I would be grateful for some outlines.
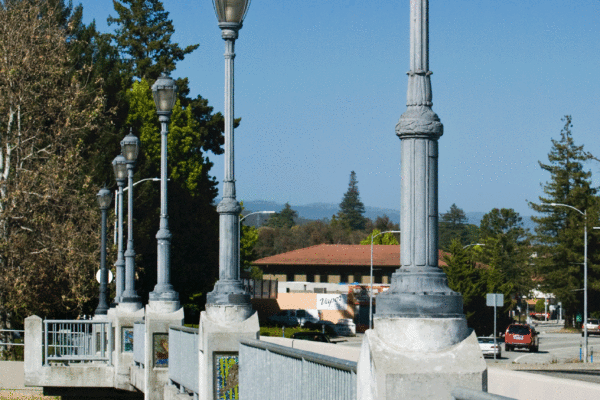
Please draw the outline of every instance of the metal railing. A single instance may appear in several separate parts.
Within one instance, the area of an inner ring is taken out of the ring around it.
[[[198,379],[199,375],[198,329],[183,327],[170,327],[169,332],[169,379],[179,387],[180,393],[186,393],[191,392],[195,400],[197,400],[199,391]]]
[[[145,362],[145,322],[134,322],[133,331],[134,338],[133,339],[133,360],[135,365],[144,368]]]
[[[356,399],[356,373],[357,363],[314,353],[250,339],[241,339],[240,344],[239,358],[240,364],[239,371],[239,380],[240,398],[247,400],[274,400],[279,399],[300,400],[349,400]]]
[[[458,387],[451,390],[451,395],[454,400],[516,400],[516,399],[503,396],[499,395],[492,394],[485,392],[466,388],[462,387]]]
[[[23,339],[24,335],[24,330],[2,329],[0,329],[0,346],[24,346],[24,343],[14,343],[15,338],[19,339]]]
[[[112,352],[111,350],[113,346],[112,323],[108,321],[62,320],[44,320],[44,355],[45,359],[44,364],[49,365],[51,361],[68,362],[83,362],[102,361],[112,365]]]

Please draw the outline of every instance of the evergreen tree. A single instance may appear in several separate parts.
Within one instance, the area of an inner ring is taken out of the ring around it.
[[[365,209],[364,205],[361,201],[359,196],[358,183],[355,172],[351,170],[349,185],[347,192],[345,193],[342,201],[339,206],[340,210],[337,215],[342,224],[352,230],[364,230],[366,225],[366,218],[364,217]]]
[[[113,0],[113,6],[119,17],[108,17],[108,25],[116,24],[115,34],[111,36],[116,43],[122,59],[132,76],[141,79],[153,80],[157,79],[161,72],[174,70],[176,62],[183,60],[185,56],[198,48],[198,44],[188,46],[183,49],[176,43],[171,43],[171,38],[174,32],[172,21],[168,18],[169,14],[164,8],[161,0]]]
[[[526,295],[532,287],[532,270],[529,259],[532,253],[527,233],[523,227],[522,219],[519,214],[512,209],[496,208],[483,216],[480,226],[480,237],[479,241],[485,245],[481,247],[480,261],[502,272],[505,278],[512,288],[512,294]]]
[[[487,307],[485,301],[487,293],[504,293],[505,305],[498,313],[498,320],[499,326],[506,326],[509,322],[506,310],[511,306],[510,293],[511,285],[507,283],[504,274],[496,268],[476,263],[472,254],[474,247],[466,248],[455,238],[450,245],[450,255],[443,258],[447,265],[444,269],[448,279],[448,284],[451,289],[461,294],[463,298],[463,308],[469,327],[473,328],[479,336],[488,335],[493,332],[493,307]]]
[[[296,211],[292,209],[288,202],[286,203],[283,210],[270,216],[264,225],[269,227],[278,228],[285,228],[289,229],[295,225],[296,225],[295,219],[299,216]]]
[[[453,203],[448,212],[441,214],[439,225],[439,247],[448,251],[452,240],[457,239],[463,246],[474,242],[477,236],[477,227],[473,225],[467,224],[467,218],[465,212]]]
[[[530,202],[528,206],[542,215],[531,218],[537,223],[535,239],[537,243],[536,269],[541,276],[541,290],[554,293],[563,306],[566,327],[571,326],[573,316],[582,310],[583,264],[584,245],[583,240],[584,216],[571,208],[560,206],[550,206],[551,203],[565,204],[587,213],[588,229],[588,241],[591,245],[588,251],[596,247],[598,242],[597,234],[591,229],[593,222],[598,220],[598,199],[595,195],[598,189],[591,187],[591,172],[584,170],[584,163],[592,157],[585,152],[583,146],[576,146],[571,130],[572,126],[571,117],[567,115],[562,119],[565,123],[559,140],[552,139],[552,147],[548,156],[548,163],[538,162],[541,168],[550,173],[550,180],[543,185],[545,195],[539,197],[539,203]],[[588,259],[588,270],[590,281],[589,287],[599,289],[598,274],[598,266]]]

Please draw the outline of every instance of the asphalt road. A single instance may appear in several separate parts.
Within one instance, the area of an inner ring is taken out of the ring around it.
[[[516,370],[520,370],[568,379],[574,379],[596,383],[600,383],[600,336],[590,336],[588,340],[589,353],[595,362],[585,363],[579,362],[580,350],[583,340],[580,333],[560,333],[563,323],[551,322],[540,322],[536,325],[536,329],[539,333],[539,350],[536,354],[525,350],[506,351],[503,343],[501,358],[496,360],[492,358],[486,358],[487,366]],[[349,346],[360,347],[363,335],[359,333],[357,337],[340,339],[345,341],[338,344]]]

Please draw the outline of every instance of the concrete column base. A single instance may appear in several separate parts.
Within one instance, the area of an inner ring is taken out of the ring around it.
[[[143,308],[131,312],[132,308],[116,306],[118,307],[109,309],[107,315],[108,319],[112,321],[113,329],[113,344],[114,348],[113,355],[113,362],[115,369],[115,388],[120,389],[133,391],[137,390],[131,385],[130,374],[130,368],[133,363],[133,349],[124,349],[125,341],[125,334],[127,329],[133,331],[134,322],[143,320],[144,314]]]
[[[467,329],[465,318],[375,318],[375,329],[369,330],[365,333],[358,363],[357,380],[358,400],[441,399],[452,400],[451,390],[457,386],[487,391],[487,367],[482,355],[475,332]]]
[[[217,359],[223,357],[229,357],[237,358],[239,354],[239,342],[240,338],[259,339],[260,330],[258,318],[258,314],[254,312],[248,306],[228,306],[206,305],[207,310],[201,313],[199,329],[199,400],[215,400],[224,396],[216,396],[217,385],[216,380],[216,368]],[[233,388],[239,390],[238,371],[239,361],[227,366],[227,373],[226,388]],[[252,314],[247,313],[249,309]]]
[[[154,300],[150,299],[148,303],[147,308],[151,310],[155,313],[162,314],[166,314],[175,312],[181,308],[179,300]]]
[[[163,348],[163,353],[166,352],[168,357],[168,341],[169,326],[173,325],[178,326],[183,326],[184,318],[184,311],[182,307],[172,313],[157,313],[149,306],[147,306],[145,317],[145,353],[144,386],[145,400],[163,400],[164,391],[164,387],[168,379],[168,358],[166,363],[160,361],[155,356],[155,348]],[[164,343],[160,342],[166,338],[166,349]]]

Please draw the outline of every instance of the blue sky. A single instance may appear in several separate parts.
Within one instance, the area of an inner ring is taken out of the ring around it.
[[[242,118],[242,124],[235,132],[235,167],[238,200],[264,200],[301,205],[313,203],[339,203],[348,185],[350,171],[356,170],[362,202],[368,206],[400,209],[400,141],[395,134],[395,126],[406,107],[406,73],[409,68],[409,0],[347,1],[336,0],[270,1],[253,0],[236,44],[235,75],[235,115]],[[537,160],[546,161],[552,138],[559,139],[564,114],[572,115],[574,140],[600,158],[600,76],[600,0],[430,0],[430,68],[432,72],[433,107],[446,129],[439,142],[439,211],[445,213],[453,202],[467,212],[487,212],[496,207],[512,208],[523,215],[533,214],[525,200],[536,201],[550,175],[542,171]],[[176,32],[172,39],[182,46],[199,43],[201,47],[177,65],[174,77],[189,77],[192,96],[203,95],[218,112],[223,110],[224,46],[210,0],[163,0],[163,4],[173,20]],[[106,17],[115,14],[111,0],[83,0],[85,22],[95,19],[99,30],[107,33]],[[209,156],[215,164],[211,174],[223,181],[223,157]],[[600,162],[589,163],[596,186],[600,184]]]

